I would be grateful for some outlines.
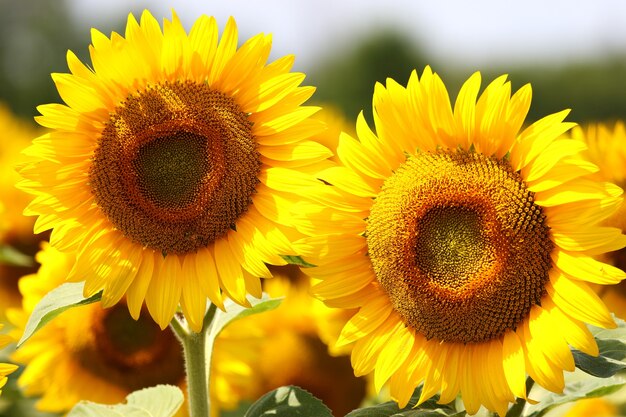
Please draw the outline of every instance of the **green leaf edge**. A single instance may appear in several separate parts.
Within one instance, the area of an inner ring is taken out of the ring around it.
[[[152,417],[172,417],[177,413],[184,401],[184,395],[179,387],[172,385],[160,384],[155,386],[145,388],[132,392],[126,396],[126,403],[111,404],[102,404],[89,401],[80,401],[68,412],[67,417],[81,417],[85,416],[96,417],[108,417],[125,416],[130,414],[137,415],[135,412],[140,412],[140,414]],[[167,414],[160,413],[155,415],[153,411],[159,412],[163,410],[158,410],[153,407],[144,408],[145,398],[150,399],[150,395],[163,395],[166,391],[170,392],[171,400],[173,400],[171,409]]]
[[[225,306],[226,312],[218,309],[211,325],[211,327],[208,333],[208,340],[215,340],[219,335],[223,329],[231,323],[235,321],[252,315],[261,313],[275,309],[282,303],[283,298],[270,298],[265,292],[262,298],[258,299],[249,299],[252,306],[250,307],[243,307],[234,303],[228,306]],[[239,309],[241,310],[239,312],[233,313],[233,311]]]
[[[290,391],[285,394],[290,395],[292,390],[296,392],[299,392],[309,397],[308,399],[316,403],[315,405],[320,407],[324,410],[325,414],[316,414],[315,417],[333,417],[331,410],[318,398],[308,391],[300,387],[292,385],[279,387],[265,394],[252,404],[245,413],[243,417],[261,417],[267,415],[267,411],[262,410],[261,405],[267,400],[272,397],[276,397],[278,391],[287,389]],[[302,415],[299,413],[297,414],[289,414],[292,415]]]
[[[65,283],[51,291],[43,297],[35,307],[29,318],[22,335],[16,346],[18,348],[37,332],[52,320],[63,312],[74,307],[91,304],[100,301],[102,297],[102,291],[90,297],[80,299],[67,304],[55,305],[53,301],[55,297],[57,297],[67,291],[69,287],[73,287],[72,291],[77,294],[82,294],[84,286],[84,282],[79,283]]]
[[[290,264],[308,268],[312,267],[316,267],[316,265],[309,263],[304,260],[303,260],[301,256],[289,255],[279,255],[281,258]]]

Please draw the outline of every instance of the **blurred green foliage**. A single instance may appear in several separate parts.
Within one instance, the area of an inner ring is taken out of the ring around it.
[[[328,57],[323,58],[321,65],[311,71],[311,84],[318,86],[314,99],[321,103],[331,103],[342,109],[347,117],[353,121],[362,109],[367,117],[371,116],[372,96],[376,82],[385,82],[386,78],[392,78],[404,85],[413,68],[421,69],[428,64],[428,60],[417,47],[408,42],[405,36],[398,32],[391,30],[374,33],[369,37],[354,45],[354,49],[330,51]]]
[[[375,82],[384,82],[388,76],[405,85],[413,68],[421,75],[425,65],[430,65],[443,79],[453,102],[462,83],[475,71],[481,71],[483,78],[483,87],[499,75],[508,74],[514,91],[526,83],[532,83],[533,99],[527,121],[534,121],[549,114],[566,109],[573,109],[568,119],[580,123],[626,119],[626,50],[621,56],[613,56],[581,62],[554,64],[535,62],[507,67],[502,65],[479,68],[468,68],[454,67],[431,59],[403,35],[392,29],[375,33],[355,44],[353,49],[334,52],[316,68],[311,70],[311,82],[318,87],[315,100],[321,103],[335,103],[352,121],[362,109],[371,121],[371,100]]]
[[[473,71],[480,70],[483,74],[484,84],[503,73],[509,74],[515,90],[530,81],[533,88],[533,101],[528,120],[535,120],[545,115],[567,108],[573,109],[569,120],[580,122],[626,119],[626,54],[581,62],[555,65],[535,62],[509,67],[464,68],[437,62],[426,54],[418,43],[412,42],[402,33],[392,28],[373,32],[362,38],[355,37],[352,47],[330,48],[327,56],[320,57],[318,66],[308,70],[310,83],[318,87],[315,97],[316,102],[333,104],[343,110],[351,121],[362,110],[371,118],[371,99],[375,83],[390,77],[405,85],[413,68],[421,73],[425,65],[431,65],[443,78],[453,100],[461,84]],[[74,51],[84,62],[88,62],[89,27],[94,26],[106,34],[114,30],[122,33],[128,11],[121,11],[115,21],[79,22],[72,18],[66,0],[41,0],[21,2],[2,0],[0,4],[0,101],[8,103],[15,113],[29,118],[37,114],[36,105],[61,101],[50,77],[51,72],[67,72],[66,53],[68,49]]]
[[[90,42],[90,33],[89,28],[93,26],[107,34],[114,30],[122,33],[125,26],[127,12],[120,13],[119,18],[112,22],[103,21],[93,22],[77,22],[70,13],[69,4],[66,0],[24,0],[20,1],[0,0],[0,102],[6,103],[15,114],[29,119],[38,114],[36,107],[41,104],[62,102],[49,74],[56,72],[68,72],[66,57],[67,51],[71,50],[84,62],[88,62],[88,46]]]

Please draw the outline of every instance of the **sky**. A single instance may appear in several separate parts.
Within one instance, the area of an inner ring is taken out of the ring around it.
[[[296,69],[301,70],[313,66],[319,58],[342,50],[378,28],[393,28],[406,35],[438,62],[444,62],[459,66],[475,67],[482,65],[530,65],[534,62],[564,62],[591,59],[613,53],[626,54],[626,0],[569,1],[563,0],[530,0],[520,1],[490,0],[454,1],[393,0],[381,1],[356,0],[100,0],[70,0],[75,17],[88,28],[108,19],[124,20],[129,11],[147,8],[160,19],[171,16],[171,10],[175,9],[187,29],[200,14],[214,15],[222,28],[230,15],[236,18],[242,39],[260,32],[273,33],[273,53],[276,57],[292,53],[296,55]]]

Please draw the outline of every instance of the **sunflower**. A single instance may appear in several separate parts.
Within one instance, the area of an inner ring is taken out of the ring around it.
[[[313,116],[314,119],[319,120],[325,124],[326,128],[324,131],[315,136],[315,140],[319,142],[326,147],[332,150],[337,148],[339,137],[342,131],[350,134],[354,134],[352,126],[348,122],[346,117],[341,110],[331,104],[325,103],[320,103],[321,110]],[[338,162],[337,156],[334,155],[327,159],[331,161]],[[316,168],[320,169],[321,165],[317,165]]]
[[[616,405],[604,398],[589,398],[577,401],[564,413],[563,412],[562,417],[617,417],[621,415]]]
[[[90,49],[91,67],[82,64],[72,52],[68,53],[69,74],[52,74],[60,95],[66,104],[40,105],[38,122],[52,131],[36,139],[27,152],[32,158],[21,170],[21,188],[35,195],[25,213],[38,216],[35,231],[52,229],[51,244],[60,249],[78,253],[68,281],[85,281],[85,297],[103,290],[102,303],[106,308],[115,305],[124,295],[132,317],[139,318],[144,299],[151,316],[164,329],[180,305],[193,330],[201,329],[207,300],[221,307],[225,296],[244,306],[250,305],[245,295],[261,296],[260,277],[271,277],[266,264],[285,265],[280,255],[291,253],[289,204],[298,197],[291,183],[291,168],[307,168],[331,155],[330,151],[319,143],[306,139],[324,129],[323,123],[309,117],[319,109],[301,104],[313,94],[314,87],[299,87],[305,74],[290,72],[294,58],[288,55],[266,65],[272,38],[260,33],[237,47],[237,29],[233,18],[229,19],[219,42],[216,19],[202,15],[187,34],[176,14],[161,27],[147,10],[139,22],[130,14],[124,37],[114,32],[108,37],[93,29]]]
[[[0,363],[0,395],[2,392],[2,388],[4,387],[8,380],[7,376],[13,372],[18,368],[17,365],[5,363]],[[2,349],[14,341],[12,337],[8,335],[4,334],[0,334],[0,349]],[[0,331],[3,327],[3,324],[0,324]]]
[[[221,396],[223,409],[233,408],[239,401],[254,401],[269,391],[285,385],[295,385],[305,389],[320,399],[333,411],[333,415],[342,416],[359,406],[367,394],[367,380],[354,377],[349,358],[345,353],[330,352],[326,337],[332,338],[332,328],[338,326],[334,323],[345,323],[348,319],[341,310],[331,309],[309,295],[310,279],[300,272],[296,266],[272,267],[275,278],[264,282],[264,289],[273,297],[285,297],[280,306],[274,310],[240,319],[230,324],[216,340],[215,351],[232,351],[242,345],[252,346],[253,355],[248,355],[246,361],[251,371],[247,381],[247,389],[230,396],[231,403],[225,402],[225,396]],[[214,367],[217,361],[213,358]]]
[[[591,161],[599,166],[599,171],[597,175],[601,180],[613,182],[623,188],[626,184],[626,151],[624,144],[626,140],[626,128],[623,122],[619,121],[612,126],[600,123],[590,124],[584,127],[575,127],[571,132],[571,136],[575,139],[584,141],[588,147],[586,154]],[[613,286],[597,286],[597,291],[609,309],[622,319],[626,319],[626,287],[623,282]],[[626,230],[626,205],[622,204],[617,212],[604,221],[604,225]],[[621,249],[603,255],[603,260],[623,270],[626,269],[626,250]]]
[[[467,411],[472,415],[483,405],[503,416],[515,397],[526,398],[526,376],[553,392],[564,390],[564,370],[573,371],[575,366],[570,346],[595,356],[599,350],[585,323],[607,328],[616,326],[609,312],[587,283],[614,284],[625,278],[621,270],[596,260],[592,256],[624,247],[626,240],[619,229],[597,226],[621,205],[621,188],[589,178],[598,168],[580,156],[584,143],[559,137],[574,125],[563,121],[568,111],[552,114],[522,129],[532,99],[529,84],[512,94],[505,75],[496,79],[479,95],[481,76],[477,72],[464,83],[453,107],[442,80],[427,67],[420,79],[414,70],[406,88],[393,80],[375,86],[373,101],[375,133],[360,114],[355,125],[359,141],[346,134],[341,135],[337,153],[342,164],[320,172],[320,188],[307,205],[319,207],[301,215],[310,219],[306,229],[312,235],[293,244],[307,261],[318,267],[305,269],[316,280],[312,291],[330,306],[359,309],[343,328],[337,345],[355,343],[350,357],[357,376],[373,372],[376,391],[386,384],[393,398],[404,407],[418,385],[423,384],[419,403],[439,392],[441,404],[452,401],[460,392]]]
[[[30,144],[32,138],[37,134],[38,130],[33,126],[15,116],[8,107],[0,104],[0,124],[3,129],[3,139],[0,143],[0,246],[8,246],[26,255],[34,256],[38,249],[40,241],[47,237],[32,234],[34,219],[23,216],[22,212],[29,202],[29,197],[15,187],[20,177],[13,167],[24,159],[20,152]],[[4,264],[0,262],[0,317],[4,320],[4,309],[12,307],[17,307],[21,301],[17,283],[20,276],[37,271],[35,266],[25,266]]]
[[[12,359],[18,363],[24,364],[25,368],[17,382],[27,396],[41,396],[36,405],[40,411],[55,412],[69,411],[80,399],[107,404],[123,402],[126,396],[135,390],[160,384],[184,385],[185,376],[184,362],[180,344],[169,328],[162,331],[143,308],[137,321],[130,317],[128,310],[122,303],[105,310],[97,303],[73,308],[62,313],[37,332],[13,354]],[[37,273],[22,277],[19,282],[23,297],[22,308],[8,310],[9,318],[14,325],[13,336],[19,338],[33,309],[45,294],[62,283],[74,264],[75,255],[61,252],[46,243],[44,249],[36,255],[41,266]]]

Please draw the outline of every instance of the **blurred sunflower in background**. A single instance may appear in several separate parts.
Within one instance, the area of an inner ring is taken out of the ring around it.
[[[6,106],[0,104],[0,124],[3,129],[3,138],[0,142],[0,246],[6,250],[16,250],[20,259],[9,264],[8,260],[0,261],[0,313],[0,319],[4,320],[5,308],[16,307],[20,304],[20,295],[17,284],[20,276],[36,271],[36,264],[28,257],[33,257],[38,250],[41,241],[48,237],[33,234],[34,219],[26,217],[21,213],[30,201],[29,196],[17,189],[16,185],[20,178],[14,166],[25,158],[20,154],[22,150],[29,146],[32,140],[40,131],[30,124],[14,115]]]
[[[179,385],[184,391],[185,375],[182,348],[170,329],[161,330],[143,308],[137,321],[131,317],[123,301],[114,307],[105,309],[98,303],[73,308],[62,313],[37,332],[12,355],[13,360],[24,365],[24,370],[17,382],[27,396],[41,397],[36,404],[37,410],[51,412],[66,412],[81,400],[110,404],[121,403],[130,392],[159,384]],[[251,383],[256,346],[245,339],[249,336],[229,332],[227,326],[224,337],[219,338],[213,352],[211,379],[211,398],[216,407],[233,405],[234,399],[243,397],[252,390]],[[8,315],[14,327],[12,336],[19,340],[28,319],[38,302],[50,291],[63,283],[75,261],[75,255],[61,252],[46,243],[37,256],[41,266],[38,273],[20,278],[20,288],[23,294],[22,308],[9,310]],[[188,407],[182,406],[178,415],[186,415]],[[241,343],[230,343],[234,340]]]
[[[359,406],[369,393],[366,379],[355,377],[346,351],[341,352],[333,351],[329,347],[349,317],[344,311],[329,308],[309,295],[310,279],[295,266],[271,267],[275,278],[264,282],[264,289],[271,297],[285,297],[280,306],[273,310],[241,319],[230,324],[218,338],[215,345],[216,352],[233,350],[242,345],[252,346],[247,350],[257,353],[247,359],[251,372],[248,382],[248,390],[238,397],[238,401],[253,402],[268,392],[284,385],[296,385],[308,391],[321,400],[330,408],[335,416],[343,416]],[[235,403],[225,409],[235,407]]]
[[[132,318],[140,318],[144,299],[150,316],[165,329],[180,303],[187,321],[196,332],[201,328],[207,300],[221,307],[225,296],[247,307],[247,294],[261,297],[260,277],[272,277],[266,264],[285,265],[280,255],[293,254],[288,240],[291,222],[290,207],[299,197],[289,168],[306,169],[332,155],[326,147],[308,138],[324,130],[323,122],[309,118],[319,109],[301,105],[315,92],[313,87],[300,87],[305,74],[290,72],[295,57],[289,55],[267,64],[272,37],[259,33],[239,46],[235,20],[229,19],[219,40],[216,20],[202,15],[187,34],[176,14],[161,27],[147,10],[139,22],[130,14],[124,36],[113,32],[110,38],[93,29],[90,51],[91,67],[84,64],[70,51],[67,56],[70,74],[52,74],[64,103],[39,106],[38,122],[52,131],[36,139],[27,152],[31,159],[21,168],[22,188],[35,196],[25,213],[38,216],[35,232],[52,229],[51,246],[76,252],[76,261],[68,277],[68,281],[85,281],[85,297],[103,290],[102,305],[110,308],[124,297]]]
[[[617,417],[621,415],[616,405],[604,398],[590,398],[586,399],[580,400],[572,404],[566,411],[562,413],[562,417]]]
[[[0,394],[2,393],[2,389],[6,384],[8,380],[7,376],[17,370],[18,366],[14,364],[4,363],[0,363]],[[4,334],[0,334],[0,350],[5,348],[8,345],[14,342],[14,339],[10,335]],[[2,330],[4,326],[3,324],[0,324],[0,330]]]
[[[626,186],[626,128],[623,121],[618,121],[612,125],[599,123],[590,124],[572,129],[571,136],[586,143],[588,147],[586,154],[592,162],[598,165],[599,171],[597,175],[601,180],[613,182],[622,187]],[[597,291],[610,310],[622,319],[626,319],[626,284],[622,282],[612,286],[596,286]],[[626,270],[626,249],[620,249],[601,255],[604,261],[621,269]],[[622,204],[612,216],[605,220],[603,224],[621,229],[622,231],[626,230],[626,205]]]
[[[339,137],[342,132],[346,132],[350,134],[354,134],[353,123],[348,121],[344,113],[337,107],[329,103],[320,103],[321,110],[313,115],[313,119],[319,120],[325,124],[326,128],[325,130],[315,135],[314,139],[326,147],[331,150],[336,150],[338,145]],[[337,156],[334,154],[327,160],[334,162],[338,162]],[[315,166],[315,169],[322,169],[321,164]]]
[[[107,404],[121,403],[128,394],[136,390],[160,384],[183,385],[185,377],[183,358],[180,344],[170,329],[161,330],[144,309],[137,320],[133,319],[123,302],[106,310],[98,303],[72,308],[62,313],[37,332],[12,355],[13,360],[24,365],[25,369],[17,381],[26,396],[41,396],[36,405],[38,410],[51,412],[66,412],[82,399]],[[23,297],[22,308],[8,310],[8,316],[14,326],[13,334],[16,339],[20,338],[28,319],[39,301],[50,291],[63,283],[75,262],[75,255],[61,252],[46,243],[44,249],[36,255],[41,266],[38,272],[21,278],[19,284]]]
[[[585,323],[607,328],[616,326],[609,312],[587,283],[614,284],[624,279],[624,272],[593,257],[623,248],[626,240],[619,229],[597,225],[621,207],[620,187],[590,178],[599,169],[580,155],[585,148],[583,142],[560,137],[574,125],[563,121],[568,111],[552,114],[522,129],[531,101],[531,88],[527,84],[513,94],[504,75],[491,82],[480,95],[481,77],[477,72],[464,83],[453,107],[442,80],[427,67],[420,78],[414,70],[405,87],[390,79],[375,87],[373,102],[375,133],[360,114],[356,123],[357,140],[343,133],[336,152],[342,165],[327,169],[318,176],[324,183],[307,204],[319,207],[301,214],[310,220],[307,231],[311,236],[294,244],[304,259],[318,267],[305,269],[316,281],[312,291],[330,306],[359,309],[343,328],[337,344],[354,343],[351,358],[357,376],[373,372],[377,391],[387,384],[392,397],[405,407],[417,386],[423,383],[419,403],[440,392],[439,403],[449,403],[460,393],[467,411],[474,415],[482,405],[503,416],[516,397],[526,398],[526,376],[555,393],[564,389],[564,370],[573,371],[575,366],[570,346],[595,356],[599,350]]]

